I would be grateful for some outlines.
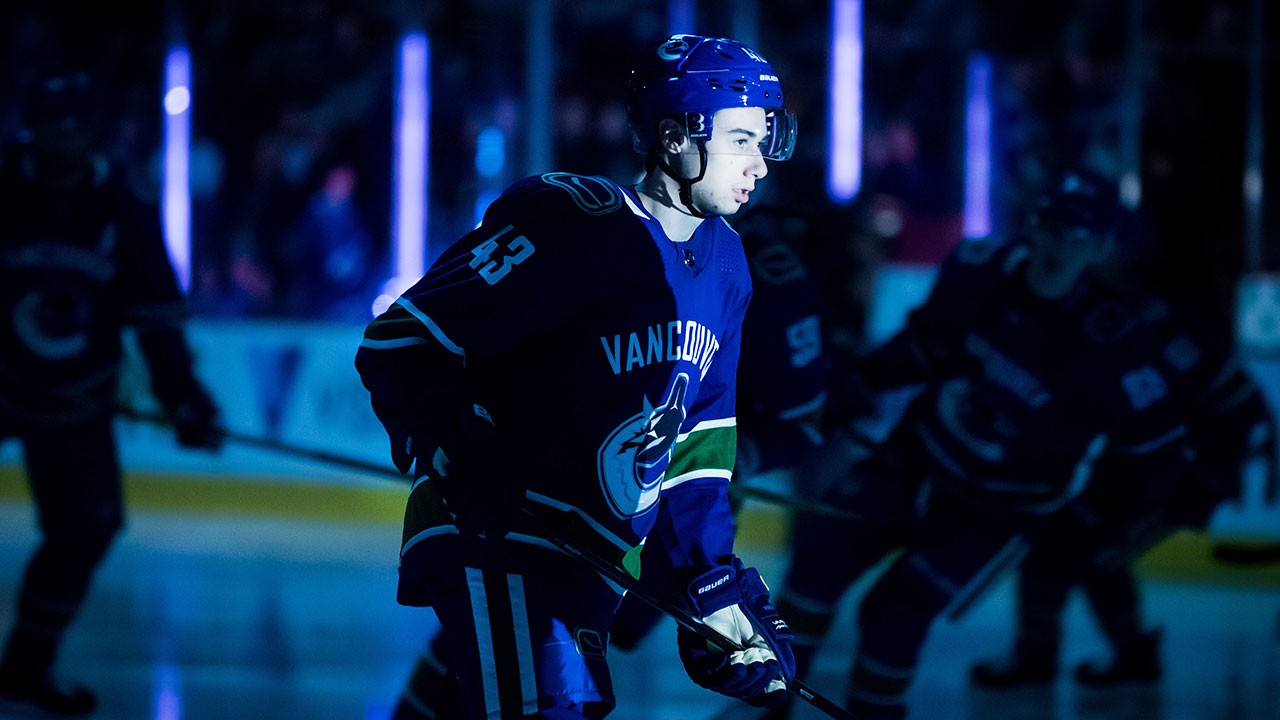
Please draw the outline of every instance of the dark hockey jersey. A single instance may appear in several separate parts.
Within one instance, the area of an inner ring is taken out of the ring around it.
[[[752,303],[743,323],[743,347],[738,379],[739,454],[740,472],[761,473],[794,466],[805,452],[821,442],[821,415],[826,397],[825,383],[826,365],[822,342],[821,305],[815,283],[795,251],[786,242],[757,233],[743,232],[743,241],[753,281]]]
[[[169,358],[158,367],[153,363],[153,384],[159,394],[190,379],[190,360],[178,332],[187,311],[166,254],[157,206],[144,204],[119,181],[104,160],[95,164],[91,181],[64,190],[35,183],[32,158],[18,148],[6,152],[0,175],[0,209],[5,221],[0,236],[0,424],[24,426],[74,422],[103,416],[111,411],[121,353],[120,331],[125,324],[162,333],[161,354]],[[179,338],[172,343],[165,331]]]
[[[369,325],[355,361],[376,412],[395,445],[431,422],[459,397],[486,406],[495,422],[530,505],[582,528],[599,551],[634,562],[643,541],[660,542],[674,567],[714,565],[733,548],[727,494],[736,446],[735,387],[741,323],[752,289],[739,237],[721,218],[704,221],[688,242],[672,243],[630,190],[604,178],[551,173],[517,182],[489,207],[481,225],[447,250],[423,278]],[[430,483],[419,481],[409,497],[401,556],[399,601],[410,605],[430,602],[417,584],[423,573],[441,561],[455,561],[465,545]],[[511,542],[550,546],[545,539],[518,530],[506,536]]]
[[[1141,455],[1169,451],[1186,432],[1187,400],[1182,391],[1194,384],[1174,375],[1195,372],[1204,358],[1171,342],[1144,306],[1098,283],[1084,285],[1062,300],[1048,300],[1033,296],[1022,279],[1027,248],[975,241],[962,246],[947,260],[927,301],[911,314],[903,331],[866,357],[862,375],[875,388],[924,383],[890,439],[947,486],[982,502],[1034,512],[1051,512],[1079,494],[1088,482],[1094,463],[1105,454]]]

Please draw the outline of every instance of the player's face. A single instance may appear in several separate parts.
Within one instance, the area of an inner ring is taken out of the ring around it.
[[[706,142],[707,164],[703,179],[692,186],[693,205],[707,215],[732,215],[748,201],[757,181],[767,175],[767,168],[759,146],[767,132],[765,110],[757,107],[719,109],[713,116],[712,135]],[[693,152],[693,161],[697,163],[697,153]]]
[[[1028,285],[1032,292],[1041,297],[1053,299],[1066,296],[1093,268],[1106,260],[1110,246],[1110,240],[1089,235],[1081,236],[1059,227],[1034,228],[1030,231],[1031,249],[1026,275]]]

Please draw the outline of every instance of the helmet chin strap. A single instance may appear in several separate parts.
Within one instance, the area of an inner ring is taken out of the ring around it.
[[[701,219],[710,217],[696,208],[693,203],[691,188],[693,184],[703,179],[707,166],[707,152],[702,141],[697,142],[699,153],[700,170],[695,178],[687,178],[680,175],[659,155],[658,164],[665,174],[677,182],[679,189],[679,198],[690,214]]]

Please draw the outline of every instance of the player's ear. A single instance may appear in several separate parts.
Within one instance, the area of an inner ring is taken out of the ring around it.
[[[669,117],[661,120],[658,126],[658,135],[662,150],[671,154],[680,153],[687,140],[685,129],[679,121]]]

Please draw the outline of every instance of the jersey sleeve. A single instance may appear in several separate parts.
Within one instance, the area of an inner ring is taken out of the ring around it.
[[[121,260],[118,284],[124,323],[133,327],[137,333],[138,346],[146,359],[150,374],[152,391],[161,404],[168,407],[187,396],[197,384],[192,372],[193,360],[183,327],[189,312],[164,242],[158,205],[144,202],[122,185],[113,182],[108,191],[113,193],[117,217],[117,241]]]
[[[112,195],[118,219],[116,231],[121,260],[118,283],[125,323],[141,331],[157,328],[176,327],[186,319],[189,313],[164,242],[159,206],[144,202],[126,188],[113,181],[108,190]]]
[[[1193,471],[1187,474],[1194,483],[1189,494],[1202,498],[1203,516],[1196,518],[1203,522],[1217,503],[1229,498],[1242,496],[1244,491],[1243,478],[1249,463],[1259,457],[1264,457],[1268,475],[1276,473],[1276,423],[1274,414],[1257,382],[1245,367],[1234,356],[1215,380],[1198,399],[1196,410],[1189,421],[1190,443],[1194,451]]]
[[[672,451],[672,458],[664,480],[658,515],[646,543],[644,572],[654,569],[659,585],[668,577],[684,578],[688,570],[698,570],[724,563],[733,552],[734,525],[728,498],[728,484],[733,474],[737,441],[736,402],[736,376],[741,344],[741,320],[747,304],[744,299],[729,326],[716,359],[703,379],[698,395],[690,410],[681,433]]]
[[[469,386],[466,368],[493,357],[536,334],[565,321],[575,305],[586,302],[588,279],[575,270],[575,255],[566,238],[579,237],[589,230],[560,191],[530,180],[516,185],[490,207],[481,225],[448,248],[425,275],[367,327],[354,363],[370,396],[373,409],[391,437],[393,458],[401,466],[411,432],[429,431],[448,421],[459,402],[483,402],[485,389]]]
[[[748,249],[753,287],[752,300],[743,322],[741,360],[739,364],[737,404],[739,455],[738,476],[787,467],[796,463],[803,452],[818,441],[826,396],[827,363],[822,343],[821,303],[810,276],[796,254],[783,243],[758,241]]]

